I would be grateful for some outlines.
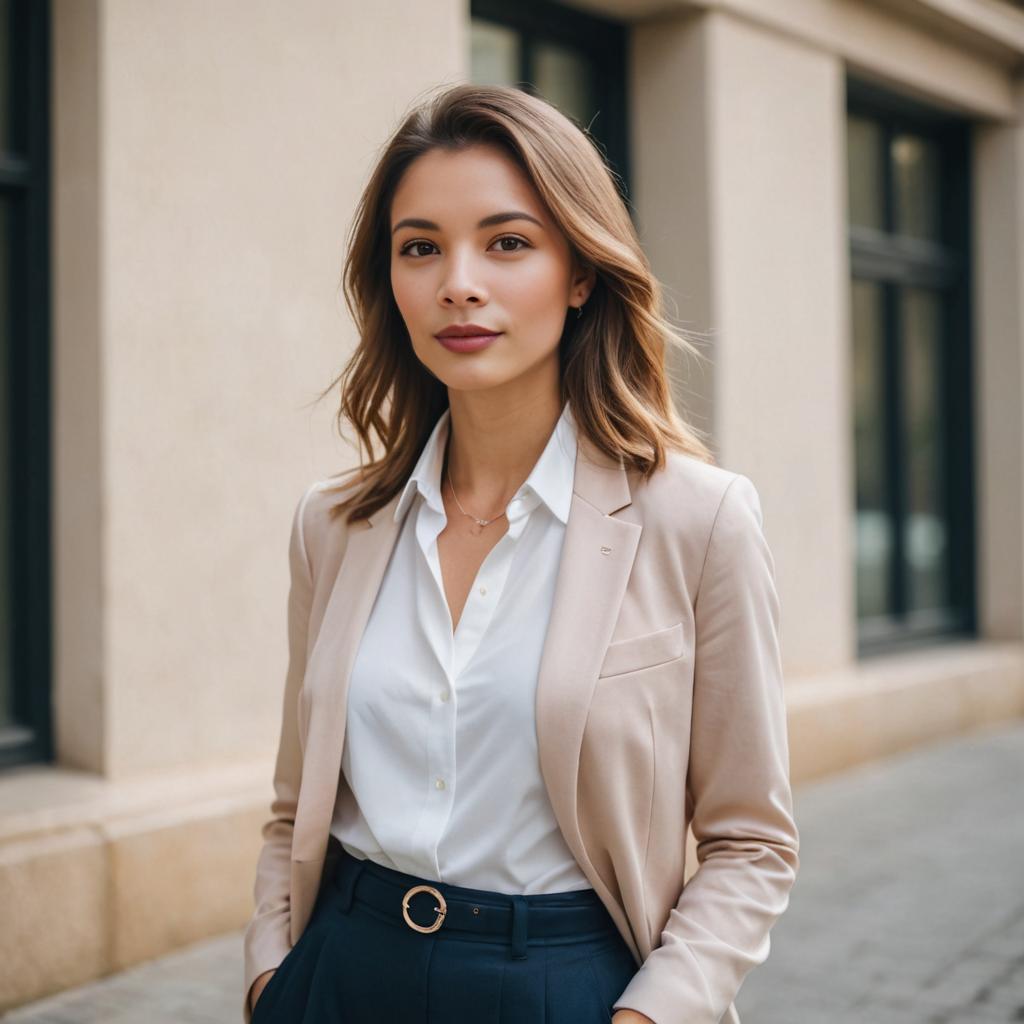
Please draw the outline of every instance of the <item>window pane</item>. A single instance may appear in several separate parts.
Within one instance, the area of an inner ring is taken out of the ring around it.
[[[11,116],[13,67],[12,66],[12,45],[11,0],[0,0],[0,149],[9,149],[13,147]]]
[[[883,230],[885,226],[882,144],[882,133],[879,124],[865,118],[849,116],[847,120],[848,190],[849,219],[851,224]]]
[[[10,440],[8,424],[10,420],[8,368],[10,364],[10,312],[9,261],[12,246],[11,231],[10,200],[0,197],[0,732],[13,722],[13,709],[14,705],[11,654],[11,609],[9,603],[12,585],[11,576],[9,539],[11,535],[11,493],[9,473]]]
[[[478,85],[515,85],[519,82],[520,54],[520,37],[515,30],[473,17],[470,30],[471,52],[471,80]]]
[[[947,582],[948,544],[943,472],[946,458],[942,439],[941,296],[936,291],[908,287],[901,290],[901,331],[904,350],[904,408],[907,451],[907,514],[904,524],[904,546],[907,562],[908,612],[945,607],[948,603]]]
[[[889,577],[893,546],[889,496],[886,471],[886,434],[884,388],[884,294],[882,286],[874,282],[854,279],[852,286],[852,313],[856,494],[855,537],[858,616],[862,618],[885,615],[890,611]]]
[[[895,199],[895,229],[897,233],[919,238],[937,241],[942,240],[939,209],[939,156],[936,144],[919,136],[903,133],[894,135],[891,146]]]
[[[588,127],[596,112],[595,92],[592,77],[592,64],[580,52],[549,42],[538,42],[534,56],[534,84],[541,95],[564,113],[574,118],[584,127]]]

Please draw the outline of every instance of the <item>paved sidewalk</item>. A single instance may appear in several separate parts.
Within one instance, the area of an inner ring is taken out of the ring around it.
[[[795,795],[797,821],[801,831],[801,867],[788,910],[772,931],[772,951],[768,962],[749,974],[736,1001],[744,1024],[1007,1024],[1024,1021],[1024,722],[1020,722],[864,766],[834,779],[799,787]],[[240,931],[4,1015],[4,1024],[241,1024],[241,935]]]
[[[736,1001],[743,1024],[989,1024],[1024,1021],[1024,722],[893,757],[800,789],[793,798],[801,840],[801,865],[788,909],[772,931],[772,952],[767,962],[749,974]]]

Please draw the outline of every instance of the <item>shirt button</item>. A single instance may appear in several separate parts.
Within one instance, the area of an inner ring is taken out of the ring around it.
[[[450,691],[445,690],[440,693],[439,697],[442,702],[448,702],[450,695]]]
[[[435,785],[438,790],[443,790],[445,787],[445,782],[443,778],[437,778],[435,781]]]
[[[487,591],[486,587],[482,586],[479,589],[479,593],[482,595],[486,595]]]

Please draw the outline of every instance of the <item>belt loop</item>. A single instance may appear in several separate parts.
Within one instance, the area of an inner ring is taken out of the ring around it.
[[[527,925],[528,903],[525,897],[513,895],[512,900],[512,946],[511,955],[513,959],[527,959],[527,936],[528,930]]]
[[[345,858],[338,873],[337,882],[337,887],[339,891],[339,906],[342,912],[347,914],[351,908],[356,884],[365,864],[363,859],[352,856]]]

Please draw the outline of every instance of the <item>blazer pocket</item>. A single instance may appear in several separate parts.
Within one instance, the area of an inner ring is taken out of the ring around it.
[[[681,622],[652,632],[612,642],[608,647],[598,677],[618,675],[643,669],[674,660],[684,653],[684,630]]]

